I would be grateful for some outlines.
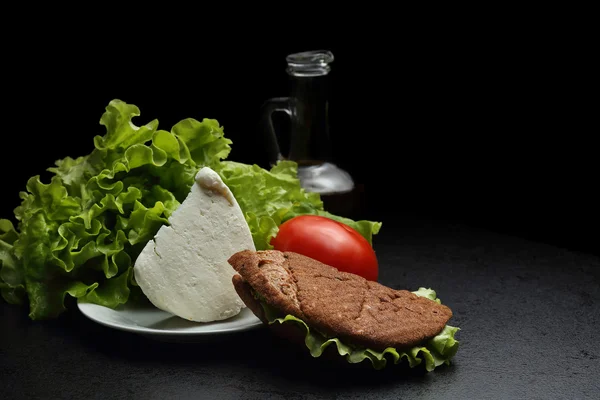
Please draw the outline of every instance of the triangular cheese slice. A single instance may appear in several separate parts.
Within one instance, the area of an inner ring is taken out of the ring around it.
[[[217,173],[208,167],[203,167],[196,175],[195,182],[186,198],[169,218],[169,225],[162,226],[153,239],[148,242],[135,262],[134,271],[136,281],[150,301],[158,308],[190,321],[207,322],[227,319],[238,314],[245,305],[236,293],[232,283],[232,276],[236,273],[227,261],[230,256],[241,250],[255,250],[251,234],[241,209],[232,193]]]

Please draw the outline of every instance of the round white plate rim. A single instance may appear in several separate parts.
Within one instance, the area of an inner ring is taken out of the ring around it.
[[[229,319],[205,323],[198,323],[196,329],[181,330],[177,329],[163,329],[151,328],[135,324],[118,323],[106,318],[102,318],[102,313],[131,313],[135,314],[136,310],[126,309],[113,309],[100,305],[92,303],[78,301],[77,306],[81,313],[89,319],[99,324],[115,329],[147,335],[190,336],[200,336],[232,333],[245,331],[259,327],[263,324],[247,307],[242,309],[238,315]],[[173,318],[178,319],[180,318],[157,308],[152,307],[147,310],[164,314],[165,318]],[[244,320],[227,328],[214,328],[220,325],[232,324],[232,318],[241,318]],[[181,320],[184,322],[194,324],[191,321]]]

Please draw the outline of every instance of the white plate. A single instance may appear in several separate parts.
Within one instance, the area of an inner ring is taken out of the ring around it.
[[[243,308],[239,314],[226,320],[203,323],[189,321],[181,318],[157,308],[150,303],[136,304],[127,303],[114,309],[91,303],[78,302],[78,308],[86,317],[98,323],[115,329],[137,333],[156,339],[170,341],[201,341],[207,336],[212,336],[240,332],[259,327],[263,324],[248,308]]]

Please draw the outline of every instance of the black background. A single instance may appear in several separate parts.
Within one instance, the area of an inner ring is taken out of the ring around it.
[[[385,223],[375,245],[381,261],[381,280],[395,289],[430,285],[453,310],[462,348],[452,366],[428,375],[349,371],[317,362],[302,352],[290,363],[290,347],[259,331],[246,333],[230,346],[178,345],[151,340],[89,322],[74,306],[60,319],[43,323],[30,321],[24,310],[2,303],[0,338],[0,378],[5,391],[26,398],[100,394],[105,398],[141,397],[167,393],[221,397],[323,398],[336,396],[390,398],[423,396],[461,398],[583,398],[597,391],[597,353],[594,349],[598,322],[598,258],[454,224],[422,222],[426,219],[457,221],[599,255],[596,124],[595,52],[585,11],[534,9],[426,9],[418,13],[361,3],[351,17],[325,14],[320,5],[303,3],[269,16],[251,4],[251,10],[229,4],[227,12],[216,13],[201,2],[176,14],[146,9],[127,16],[123,4],[107,3],[87,11],[71,6],[44,10],[38,5],[23,12],[5,9],[1,29],[2,103],[0,153],[2,180],[0,217],[10,217],[28,178],[44,172],[56,159],[90,153],[94,136],[105,132],[98,122],[108,102],[116,97],[140,107],[139,124],[158,118],[163,129],[186,117],[218,119],[234,143],[230,159],[265,164],[266,151],[257,129],[260,105],[269,97],[287,95],[286,54],[323,47],[334,52],[331,122],[336,161],[364,185],[368,201],[361,215]]]
[[[99,120],[109,100],[118,98],[140,107],[139,125],[157,117],[163,130],[184,118],[217,118],[234,143],[230,159],[267,166],[267,154],[258,127],[260,105],[268,98],[288,95],[285,55],[301,50],[328,49],[334,53],[330,119],[335,162],[350,172],[366,189],[367,199],[376,199],[378,207],[365,207],[360,217],[385,220],[392,215],[413,215],[458,221],[585,251],[598,252],[597,152],[594,137],[598,134],[588,72],[591,54],[581,42],[586,36],[585,25],[566,26],[559,20],[541,18],[513,20],[482,18],[440,23],[423,18],[417,23],[407,25],[408,16],[394,23],[363,19],[310,36],[326,19],[315,18],[300,25],[291,22],[278,26],[257,22],[251,28],[223,18],[212,24],[188,16],[173,20],[163,19],[126,21],[115,16],[97,25],[80,16],[64,23],[30,24],[35,33],[11,32],[5,41],[4,56],[2,158],[5,164],[1,216],[10,218],[28,178],[39,173],[47,181],[46,169],[59,158],[89,154],[94,136],[105,134]]]

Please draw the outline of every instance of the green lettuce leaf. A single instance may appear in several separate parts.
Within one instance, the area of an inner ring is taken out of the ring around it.
[[[311,330],[305,322],[298,318],[289,314],[284,317],[277,317],[278,312],[261,300],[266,317],[270,324],[294,324],[301,328],[305,334],[304,342],[311,355],[316,358],[321,356],[329,345],[335,346],[338,354],[343,357],[350,363],[359,363],[368,359],[374,369],[379,370],[385,368],[389,360],[398,365],[403,359],[407,361],[411,369],[421,365],[429,372],[444,364],[449,365],[451,360],[457,353],[459,346],[459,341],[455,339],[455,335],[461,328],[446,325],[440,333],[421,346],[416,346],[405,351],[399,351],[393,347],[389,347],[382,351],[378,351],[368,348],[353,346],[343,342],[337,338],[329,338],[315,330]],[[441,303],[434,290],[419,287],[415,294]]]
[[[235,196],[244,214],[251,231],[255,245],[258,250],[272,249],[271,240],[277,234],[282,223],[296,216],[309,214],[324,216],[346,224],[355,229],[372,245],[372,235],[379,233],[382,223],[363,220],[357,221],[334,215],[324,210],[322,201],[318,193],[308,192],[301,187],[297,174],[297,164],[292,161],[280,161],[269,170],[263,169],[256,165],[251,165],[230,161],[223,161],[217,166],[216,170]]]
[[[14,242],[18,239],[19,235],[15,229],[11,221],[4,219],[0,219],[0,293],[7,302],[13,304],[23,304],[26,296],[25,291],[25,283],[22,269],[19,267],[17,258],[14,254]]]
[[[106,129],[105,136],[94,136],[94,149],[90,154],[76,158],[66,157],[47,170],[53,174],[49,183],[43,183],[38,175],[31,177],[21,195],[22,202],[15,210],[18,230],[7,219],[0,222],[0,289],[6,301],[17,304],[28,298],[31,319],[55,318],[64,311],[67,296],[112,307],[125,303],[134,284],[132,267],[144,244],[151,239],[188,194],[196,173],[202,166],[213,166],[229,155],[231,141],[224,137],[223,130],[215,120],[206,119],[202,121],[187,119],[176,124],[170,131],[158,130],[158,120],[137,127],[131,120],[141,114],[136,106],[113,99],[99,121]]]

